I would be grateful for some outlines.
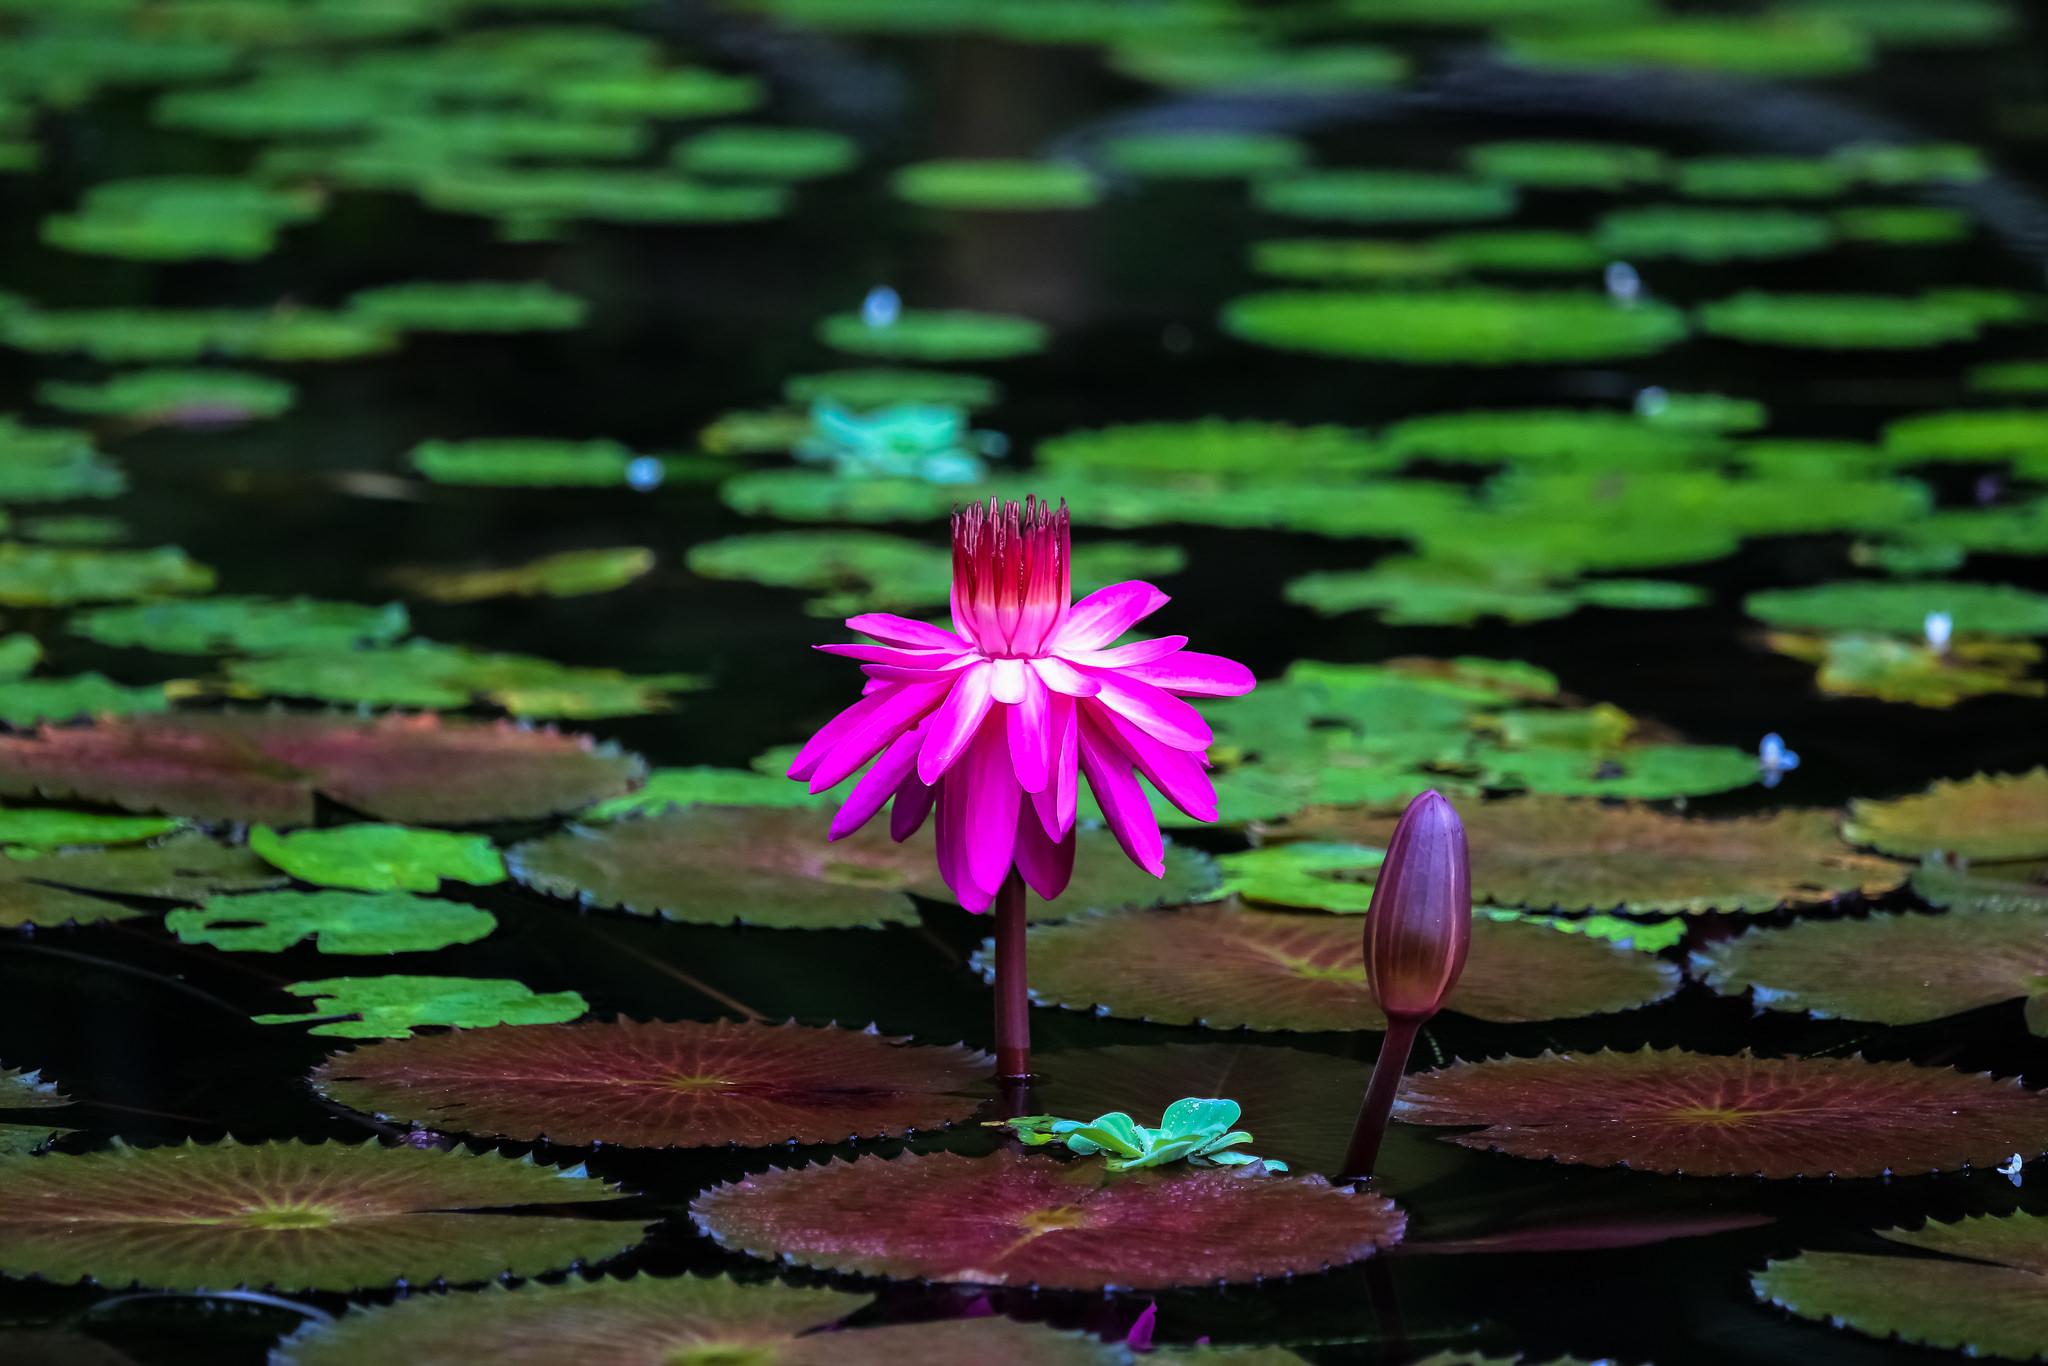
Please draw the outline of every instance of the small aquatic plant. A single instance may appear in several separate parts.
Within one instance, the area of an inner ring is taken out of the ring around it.
[[[1059,1144],[1082,1156],[1103,1155],[1109,1172],[1166,1165],[1183,1159],[1196,1166],[1242,1165],[1261,1160],[1248,1153],[1227,1150],[1254,1141],[1250,1133],[1231,1129],[1243,1112],[1235,1100],[1188,1097],[1167,1106],[1157,1129],[1143,1127],[1122,1111],[1107,1113],[1091,1121],[1062,1120],[1050,1115],[1031,1115],[1004,1121],[1028,1147]],[[1265,1161],[1267,1170],[1286,1170],[1286,1163]]]
[[[847,624],[880,644],[830,644],[817,648],[859,660],[872,681],[865,698],[830,721],[804,746],[787,772],[817,793],[874,761],[832,823],[833,838],[851,834],[892,801],[891,834],[905,840],[936,809],[940,874],[968,911],[997,910],[998,1071],[1007,1078],[1029,1075],[1028,1010],[1024,974],[1024,886],[1050,901],[1065,889],[1072,873],[1080,780],[1084,775],[1124,853],[1155,876],[1164,876],[1164,845],[1138,773],[1193,819],[1216,820],[1215,790],[1205,770],[1211,728],[1182,696],[1237,696],[1253,690],[1251,671],[1222,657],[1184,651],[1186,637],[1172,636],[1112,648],[1119,636],[1169,601],[1155,586],[1138,581],[1113,584],[1070,606],[1071,545],[1068,513],[1029,497],[1024,504],[978,503],[954,515],[953,631],[879,612],[855,616]]]
[[[1464,967],[1472,930],[1469,857],[1463,827],[1449,801],[1433,789],[1413,799],[1393,833],[1366,918],[1364,952],[1368,983],[1389,1024],[1341,1174],[1350,1178],[1370,1177],[1416,1035],[1457,984]]]

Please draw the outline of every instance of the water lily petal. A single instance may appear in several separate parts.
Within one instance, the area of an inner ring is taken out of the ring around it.
[[[1194,707],[1162,689],[1118,671],[1084,671],[1102,686],[1094,702],[1117,712],[1151,737],[1179,750],[1205,751],[1213,739],[1210,727]]]
[[[1123,667],[1125,676],[1174,693],[1202,696],[1238,696],[1250,692],[1256,683],[1251,671],[1244,665],[1221,656],[1184,650],[1164,659]]]
[[[992,669],[984,663],[967,668],[960,673],[943,705],[939,708],[927,733],[919,760],[918,775],[925,783],[934,783],[961,757],[992,706]]]
[[[876,814],[896,793],[905,778],[912,773],[922,738],[920,730],[911,730],[897,737],[856,785],[834,818],[828,838],[836,840],[857,830]]]
[[[964,650],[972,647],[956,635],[937,626],[890,613],[875,612],[855,616],[846,620],[846,627],[887,644],[916,649]]]
[[[1064,658],[1074,664],[1088,667],[1122,669],[1162,659],[1185,646],[1188,638],[1184,636],[1166,636],[1103,650],[1070,650],[1062,652]]]
[[[1110,828],[1128,857],[1157,877],[1164,877],[1164,846],[1156,820],[1127,755],[1086,711],[1077,710],[1079,762]]]
[[[1053,652],[1060,654],[1106,648],[1133,625],[1161,608],[1171,599],[1150,583],[1134,580],[1108,586],[1096,591],[1074,605],[1050,642]]]
[[[1094,679],[1082,674],[1063,659],[1056,656],[1042,656],[1028,661],[1043,682],[1056,692],[1072,697],[1095,696],[1100,690],[1100,685]]]
[[[858,721],[817,765],[811,777],[809,790],[814,793],[830,788],[860,768],[896,738],[904,729],[913,727],[949,696],[950,683],[897,685],[901,692],[882,691],[873,695],[882,701],[876,708]]]

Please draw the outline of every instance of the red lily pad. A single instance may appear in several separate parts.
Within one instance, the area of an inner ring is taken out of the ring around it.
[[[2029,997],[2028,1024],[2035,1034],[2048,1034],[2047,999],[2036,995],[2048,973],[2048,913],[2019,911],[2002,914],[1879,914],[1866,919],[1802,920],[1780,929],[1756,930],[1710,947],[1694,960],[1708,986],[1726,996],[1751,991],[1757,1004],[1771,1009],[1892,1024],[1919,1023],[2019,997]]]
[[[2005,1217],[1972,1216],[1951,1224],[1930,1221],[1918,1230],[1880,1230],[1886,1239],[1969,1261],[1806,1251],[1786,1260],[1772,1262],[1751,1280],[1756,1295],[1802,1317],[1818,1319],[1875,1336],[1984,1356],[2033,1360],[2048,1352],[2048,1218],[2020,1212]]]
[[[572,1145],[603,1143],[646,1148],[836,1142],[944,1127],[972,1116],[984,1097],[992,1059],[965,1046],[907,1046],[907,1040],[835,1027],[619,1020],[611,1023],[510,1026],[399,1040],[335,1055],[313,1073],[314,1087],[343,1105],[436,1129]]]
[[[521,1366],[925,1366],[957,1366],[961,1363],[1014,1362],[1042,1366],[1115,1366],[1126,1359],[1123,1351],[1092,1338],[992,1316],[815,1333],[869,1305],[873,1297],[776,1283],[738,1284],[727,1278],[641,1276],[627,1280],[581,1281],[445,1295],[418,1295],[383,1308],[354,1311],[334,1324],[314,1325],[282,1343],[272,1356],[273,1366],[359,1366],[365,1362],[517,1362]]]
[[[43,1081],[39,1072],[0,1068],[0,1109],[37,1109],[62,1107],[72,1104],[71,1100],[60,1091],[55,1083]]]
[[[1099,913],[1029,931],[1030,982],[1034,1001],[1161,1023],[1262,1030],[1384,1030],[1386,1023],[1368,988],[1359,919],[1339,916],[1273,913],[1222,904]],[[1679,984],[1676,968],[1650,955],[1538,924],[1474,918],[1468,963],[1445,1008],[1490,1021],[1527,1022],[1631,1009],[1669,996]],[[974,962],[991,975],[987,945]]]
[[[507,723],[472,723],[428,714],[367,720],[326,715],[275,712],[136,716],[70,729],[47,728],[32,736],[0,736],[0,795],[101,801],[132,810],[158,810],[210,819],[301,825],[313,820],[315,792],[379,818],[425,825],[539,818],[625,793],[645,775],[644,761],[582,737]]]
[[[0,1186],[0,1273],[116,1287],[135,1283],[169,1289],[272,1287],[281,1290],[334,1290],[431,1281],[472,1282],[545,1271],[616,1255],[640,1240],[640,1225],[575,1218],[454,1212],[613,1200],[621,1193],[577,1169],[564,1171],[506,1157],[364,1144],[236,1143],[231,1139],[217,1144],[113,1149],[82,1156],[57,1155],[10,1162]]]
[[[100,923],[134,918],[147,913],[104,896],[110,895],[196,902],[220,892],[257,890],[282,883],[285,877],[246,849],[229,847],[195,832],[178,835],[154,845],[26,856],[0,853],[0,928]]]
[[[773,1170],[705,1191],[690,1206],[699,1228],[728,1248],[825,1269],[904,1278],[1066,1289],[1155,1288],[1313,1272],[1358,1260],[1400,1239],[1406,1215],[1382,1196],[1329,1185],[1320,1177],[1277,1176],[1257,1164],[1239,1168],[1154,1168],[1110,1178],[1101,1164],[1004,1151],[979,1159],[944,1153]]]
[[[1978,775],[1963,781],[1939,780],[1919,794],[1888,801],[1855,801],[1843,834],[1850,840],[1889,853],[1915,858],[1936,850],[1974,860],[1996,861],[2048,857],[2048,769],[2038,768],[2028,773],[2012,775]]]
[[[1880,894],[1904,883],[1911,869],[1846,847],[1835,831],[1837,812],[1801,809],[1728,820],[1707,820],[1666,814],[1638,805],[1609,805],[1590,800],[1536,796],[1465,804],[1460,811],[1471,851],[1473,896],[1507,906],[1633,912],[1766,912],[1786,903],[1814,903],[1849,893]],[[1308,836],[1385,848],[1396,816],[1326,808],[1307,812],[1299,823]]]
[[[792,807],[693,805],[587,827],[578,826],[516,846],[505,857],[512,876],[541,892],[593,905],[690,923],[743,924],[786,929],[877,928],[889,923],[918,923],[909,893],[948,903],[955,899],[938,876],[932,825],[898,844],[881,821],[837,841],[827,840],[833,813]],[[1055,902],[1029,901],[1032,919],[1056,918],[1088,908],[1143,904],[1195,894],[1214,883],[1214,865],[1189,848],[1168,848],[1166,879],[1156,879],[1129,862],[1107,830],[1079,832],[1073,885]]]
[[[1463,1062],[1406,1079],[1396,1117],[1418,1124],[1490,1126],[1450,1141],[1527,1157],[1551,1157],[1570,1163],[1700,1175],[1875,1177],[2000,1165],[2016,1151],[2031,1157],[2048,1151],[2048,1100],[2010,1080],[1895,1062],[1818,1058],[1765,1058],[1644,1049]]]

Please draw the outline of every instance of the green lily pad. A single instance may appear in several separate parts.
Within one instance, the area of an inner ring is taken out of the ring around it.
[[[1595,233],[1601,248],[1615,256],[1633,259],[1677,259],[1700,264],[1717,264],[1730,261],[1777,259],[1823,251],[1835,244],[1836,223],[1821,215],[1783,208],[1726,208],[1660,204],[1615,210],[1601,217]]]
[[[1274,176],[1255,182],[1251,190],[1254,203],[1265,211],[1297,217],[1364,222],[1418,222],[1483,220],[1510,217],[1517,209],[1517,194],[1512,185],[1439,173],[1385,170],[1319,170]]]
[[[1991,173],[1982,150],[1965,144],[1934,143],[1914,144],[1872,143],[1853,143],[1837,149],[1830,159],[1859,180],[1889,187],[1930,184],[1973,183],[1984,179]]]
[[[0,721],[24,729],[45,722],[62,722],[84,717],[119,715],[165,711],[170,703],[164,684],[130,687],[117,684],[95,671],[67,677],[0,681]]]
[[[45,382],[36,389],[40,402],[71,412],[124,418],[155,425],[211,426],[279,416],[292,406],[297,388],[287,381],[242,371],[157,369],[127,372],[98,383]]]
[[[1531,188],[1567,190],[1597,190],[1615,192],[1664,180],[1670,172],[1663,153],[1654,148],[1622,144],[1580,141],[1513,140],[1480,144],[1467,149],[1466,164],[1473,174],[1485,180],[1505,181]]]
[[[11,415],[0,414],[0,501],[57,501],[85,497],[111,497],[126,491],[127,483],[124,471],[99,453],[86,433],[68,429],[22,427]]]
[[[1911,885],[1915,894],[1933,906],[1950,908],[1958,913],[2048,912],[2048,884],[2038,880],[2041,870],[2022,865],[2018,867],[1997,867],[1972,871],[1929,856],[1913,874]]]
[[[1576,409],[1493,409],[1430,414],[1401,420],[1384,429],[1381,440],[1390,453],[1405,460],[1425,459],[1464,464],[1512,464],[1522,468],[1592,469],[1603,472],[1634,466],[1657,469],[1716,463],[1724,457],[1725,445],[1714,436],[1675,425],[1664,425],[1613,411]]]
[[[1125,133],[1105,140],[1100,150],[1108,166],[1126,174],[1159,179],[1234,179],[1295,170],[1310,161],[1310,150],[1298,140],[1281,134],[1209,130]]]
[[[77,213],[52,215],[43,220],[39,234],[47,245],[71,252],[154,261],[176,261],[211,258],[249,261],[270,253],[282,228],[317,216],[322,196],[313,192],[280,190],[254,182],[222,177],[168,176],[108,182],[90,189]]]
[[[573,597],[613,591],[649,574],[657,562],[653,551],[644,547],[617,547],[602,549],[563,552],[508,569],[436,569],[413,567],[392,570],[384,577],[411,595],[439,602],[464,603],[505,596]]]
[[[1498,616],[1516,624],[1568,615],[1585,605],[1638,610],[1676,610],[1704,604],[1709,594],[1693,585],[1652,580],[1607,580],[1580,585],[1556,585],[1511,574],[1489,573],[1471,566],[1395,556],[1365,571],[1318,571],[1286,583],[1285,599],[1329,616],[1373,608],[1390,625],[1446,624],[1469,625],[1483,616]]]
[[[1545,30],[1537,27],[1507,35],[1505,54],[1518,61],[1542,67],[1599,69],[1644,66],[1731,73],[1762,78],[1797,79],[1839,76],[1861,70],[1872,62],[1872,42],[1862,30],[1829,16],[1769,12],[1761,16],[1689,14],[1632,25],[1626,23]]]
[[[574,1026],[544,1024],[403,1040],[335,1055],[312,1074],[315,1089],[346,1106],[423,1127],[568,1145],[600,1144],[647,1148],[837,1142],[943,1128],[970,1119],[985,1099],[992,1057],[963,1046],[906,1046],[910,1041],[867,1031],[753,1023],[638,1022],[623,1020]]]
[[[1917,414],[1890,422],[1883,431],[1883,446],[1887,455],[1901,462],[1951,460],[1972,462],[1998,460],[2048,451],[2048,410],[2010,408],[2004,409],[1939,411]]]
[[[367,130],[391,111],[391,94],[373,85],[333,74],[307,71],[271,74],[239,85],[175,92],[158,97],[153,110],[154,121],[163,126],[206,133],[214,136],[259,139],[296,136],[329,137]]]
[[[1746,432],[1764,428],[1768,422],[1768,410],[1759,401],[1714,393],[1693,393],[1661,391],[1646,391],[1638,398],[1636,415],[1640,421],[1659,429],[1699,432]]]
[[[537,92],[542,99],[572,113],[611,118],[685,119],[714,117],[747,112],[763,103],[767,94],[760,80],[752,76],[723,74],[704,69],[681,67],[671,69],[580,74],[553,81]]]
[[[1469,271],[1519,273],[1577,273],[1597,270],[1610,259],[1610,254],[1586,234],[1546,229],[1500,229],[1446,234],[1435,238],[1431,245]]]
[[[44,1125],[0,1123],[0,1158],[28,1157],[56,1139],[77,1132],[73,1129]],[[0,1333],[0,1348],[9,1347],[8,1334]],[[125,1362],[108,1361],[105,1366],[126,1366]],[[91,1366],[91,1362],[84,1362],[84,1366]]]
[[[850,353],[896,359],[937,362],[1005,359],[1043,351],[1050,342],[1049,330],[1042,324],[1022,317],[965,310],[904,310],[888,325],[871,325],[857,313],[832,315],[819,324],[817,336],[825,345]]]
[[[1649,799],[1708,794],[1745,787],[1759,780],[1755,755],[1729,747],[1680,745],[1646,745],[1601,754],[1559,749],[1504,750],[1481,746],[1472,756],[1482,767],[1481,783],[1490,788],[1526,790],[1534,794]]]
[[[0,1109],[11,1110],[57,1108],[70,1105],[72,1101],[60,1091],[54,1082],[42,1081],[40,1071],[25,1071],[0,1067]]]
[[[195,833],[176,836],[157,845],[60,853],[30,848],[11,850],[0,861],[0,928],[88,924],[135,918],[145,913],[97,894],[193,902],[223,891],[242,891],[276,885],[280,877],[248,851],[226,847]]]
[[[105,545],[129,539],[131,532],[129,524],[122,519],[84,514],[35,517],[23,519],[20,526],[21,533],[26,539],[59,545]]]
[[[431,440],[414,448],[408,459],[426,478],[440,483],[497,486],[618,486],[626,484],[635,453],[618,443],[610,440],[574,441],[543,439],[486,439],[456,442]]]
[[[1678,188],[1681,194],[1697,198],[1738,199],[1796,198],[1801,199],[1828,199],[1847,192],[1852,182],[1853,173],[1838,160],[1779,156],[1713,156],[1688,159],[1678,163]]]
[[[1750,594],[1743,600],[1746,613],[1773,625],[1813,629],[1882,631],[1909,637],[1920,635],[1929,613],[1948,612],[1955,632],[2000,635],[2048,635],[2048,596],[2010,586],[1940,580],[1919,582],[1854,580],[1797,589],[1773,589]]]
[[[517,716],[586,718],[640,714],[668,709],[667,692],[703,687],[701,677],[683,674],[630,676],[615,670],[572,668],[532,656],[486,654],[416,638],[395,648],[306,650],[230,662],[225,669],[232,682],[263,693],[380,706],[460,709],[480,698]]]
[[[0,343],[35,352],[82,352],[107,362],[193,361],[209,353],[284,361],[345,360],[389,350],[398,345],[398,335],[361,319],[311,309],[262,311],[122,309],[43,311],[30,309],[0,314]]]
[[[1336,426],[1297,427],[1291,424],[1206,418],[1195,422],[1127,424],[1067,433],[1042,442],[1034,452],[1035,463],[1051,479],[1104,479],[1137,483],[1182,484],[1201,477],[1240,483],[1339,482],[1357,475],[1391,468],[1398,461],[1359,431]]]
[[[890,182],[895,195],[908,202],[932,209],[1026,211],[1088,208],[1099,202],[1101,191],[1093,177],[1080,166],[1030,160],[954,159],[915,163],[895,171]]]
[[[1244,340],[1273,347],[1360,359],[1425,364],[1552,364],[1614,359],[1657,353],[1685,338],[1689,329],[1683,313],[1657,300],[1622,309],[1602,293],[1561,291],[1545,292],[1458,288],[1439,291],[1278,291],[1244,296],[1224,306],[1222,328]]]
[[[1833,16],[1865,30],[1885,47],[1966,47],[1990,43],[2013,32],[2019,18],[2003,0],[1792,0],[1791,9]]]
[[[1967,240],[1973,232],[1969,216],[1959,210],[1932,206],[1879,205],[1839,209],[1834,216],[1836,228],[1844,240],[1889,245],[1943,245]]]
[[[1111,66],[1131,78],[1174,88],[1248,94],[1281,93],[1333,95],[1381,89],[1398,84],[1409,74],[1409,60],[1396,49],[1377,45],[1328,43],[1298,48],[1269,47],[1232,34],[1192,34],[1179,41],[1131,42],[1115,48],[1110,55]],[[1026,10],[1039,8],[1043,0],[1029,0]],[[1098,14],[1108,7],[1091,6]]]
[[[588,1012],[589,1004],[575,991],[538,994],[514,980],[407,976],[334,978],[293,984],[285,990],[313,999],[317,1008],[305,1014],[254,1015],[258,1024],[290,1024],[325,1020],[306,1031],[312,1035],[349,1038],[403,1038],[416,1026],[439,1026],[460,1029],[479,1029],[505,1025],[565,1023]]]
[[[0,808],[0,844],[50,849],[73,845],[106,845],[138,843],[174,833],[187,825],[183,818],[116,816],[56,809]]]
[[[105,645],[181,654],[263,653],[392,643],[409,631],[409,617],[402,603],[390,603],[382,607],[302,598],[287,599],[229,595],[183,601],[150,603],[129,607],[102,608],[73,615],[69,630]]]
[[[832,793],[810,794],[806,786],[775,773],[701,766],[678,768],[659,768],[650,772],[644,785],[635,793],[599,804],[580,814],[584,821],[606,821],[657,813],[671,806],[709,805],[736,806],[820,807],[831,803]],[[0,842],[4,842],[4,813],[0,813]]]
[[[2048,392],[2048,362],[2036,359],[1993,363],[1974,367],[1966,375],[1968,386],[1974,391],[1992,393],[2016,393],[2035,394]]]
[[[987,377],[954,372],[900,368],[862,368],[793,376],[784,381],[783,394],[790,402],[805,405],[828,399],[855,410],[883,408],[909,403],[970,408],[984,407],[999,401],[1002,387]]]
[[[1969,1216],[1949,1224],[1930,1219],[1919,1229],[1880,1229],[1883,1238],[1943,1256],[1907,1257],[1803,1251],[1788,1259],[1774,1260],[1751,1279],[1755,1295],[1794,1314],[1883,1339],[1961,1351],[1969,1356],[2033,1360],[2048,1348],[2048,1315],[2041,1307],[2040,1286],[2048,1266],[2048,1219],[2019,1210],[2006,1216]]]
[[[1937,709],[1949,708],[1971,697],[1994,695],[2040,696],[2048,693],[2048,684],[2026,676],[2043,652],[2033,641],[1998,639],[1958,640],[1939,653],[1922,641],[1864,632],[1842,632],[1817,635],[1772,631],[1764,639],[1771,650],[1817,666],[1816,687],[1830,696],[1867,697]]]
[[[626,168],[544,168],[477,165],[451,167],[431,172],[419,185],[420,198],[432,209],[500,218],[523,230],[582,219],[630,224],[757,221],[777,217],[788,208],[788,189],[775,184],[725,184],[695,181],[669,172]]]
[[[209,899],[202,908],[174,910],[166,919],[166,927],[187,943],[207,944],[228,951],[281,952],[306,939],[315,939],[320,952],[342,954],[378,954],[431,951],[484,938],[497,927],[494,916],[475,907],[398,892],[372,894],[334,891],[312,892],[281,891]]]
[[[745,924],[788,929],[877,928],[886,923],[917,923],[908,892],[942,902],[954,900],[938,874],[931,825],[899,844],[875,824],[837,841],[829,841],[830,813],[796,807],[702,805],[570,829],[515,846],[506,856],[513,877],[546,895],[688,923]],[[1195,894],[1214,882],[1214,868],[1204,856],[1181,846],[1169,846],[1163,881],[1130,864],[1106,830],[1079,832],[1073,883],[1059,900],[1030,903],[1034,919],[1069,915],[1088,908],[1140,904]]]
[[[579,296],[560,291],[542,282],[473,281],[469,282],[420,282],[383,286],[358,292],[348,297],[348,310],[381,326],[408,331],[508,333],[573,329],[585,323],[590,304]]]
[[[1752,290],[1701,306],[1698,312],[1701,328],[1710,334],[1760,345],[1830,349],[1911,350],[1976,339],[1984,320],[1968,307],[1932,299],[1869,294],[1775,293]]]
[[[304,830],[282,836],[266,825],[257,825],[248,833],[251,851],[302,882],[374,892],[402,890],[424,892],[437,891],[443,878],[481,886],[503,881],[507,877],[502,858],[487,835],[416,829],[385,824],[352,824],[328,829]]]
[[[82,1156],[56,1155],[12,1162],[0,1203],[0,1271],[64,1284],[88,1280],[113,1289],[138,1284],[169,1290],[237,1287],[341,1291],[401,1282],[473,1282],[546,1271],[618,1255],[640,1239],[640,1225],[556,1216],[509,1217],[472,1211],[531,1205],[585,1204],[619,1198],[620,1192],[576,1168],[565,1171],[503,1156],[365,1145],[277,1143],[242,1145],[229,1139],[213,1145],[126,1146]]]
[[[1936,851],[1972,860],[1997,861],[2048,857],[2048,770],[2038,768],[2025,774],[1997,775],[1978,774],[1964,781],[1938,780],[1922,793],[1886,801],[1856,799],[1843,829],[1844,838],[1890,854],[1915,858]]]
[[[860,145],[846,135],[829,130],[765,126],[722,125],[678,143],[671,157],[677,167],[693,175],[777,181],[800,181],[837,175],[853,169],[861,159]]]
[[[1224,876],[1213,896],[1236,895],[1252,901],[1341,912],[1362,912],[1369,908],[1375,874],[1385,859],[1384,850],[1350,843],[1306,842],[1268,847],[1219,857],[1217,863]]]
[[[1029,932],[1033,1001],[1157,1023],[1260,1030],[1381,1030],[1387,1026],[1368,985],[1358,921],[1352,917],[1244,910],[1227,904],[1093,913]],[[1467,966],[1444,1008],[1483,1019],[1510,1022],[1572,1017],[1634,1008],[1662,999],[1677,989],[1677,971],[1650,955],[1533,923],[1474,918]],[[987,944],[974,960],[986,978],[992,971]]]
[[[1260,273],[1291,278],[1349,280],[1385,280],[1425,279],[1456,275],[1464,265],[1433,243],[1383,239],[1279,239],[1253,243],[1250,253],[1251,268]]]

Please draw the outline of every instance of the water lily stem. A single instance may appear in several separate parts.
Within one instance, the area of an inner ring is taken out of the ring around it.
[[[1391,1017],[1368,1087],[1340,1176],[1341,1180],[1362,1180],[1372,1175],[1396,1095],[1402,1082],[1410,1053],[1426,1017],[1420,1016]]]
[[[1004,1081],[1028,1079],[1031,1071],[1029,1006],[1026,964],[1026,890],[1021,876],[1013,867],[995,899],[995,976],[994,980],[997,1077]]]

